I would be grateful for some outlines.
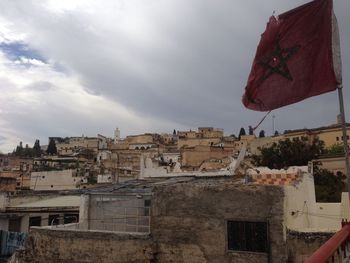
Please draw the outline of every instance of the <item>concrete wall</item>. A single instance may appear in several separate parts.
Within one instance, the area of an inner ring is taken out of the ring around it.
[[[77,189],[84,179],[82,177],[74,176],[74,170],[63,170],[59,171],[37,172],[31,172],[31,178],[30,189],[35,190],[58,190]]]
[[[222,263],[229,262],[268,262],[268,254],[260,253],[234,252],[227,252],[227,231],[226,224],[227,220],[269,221],[269,229],[271,262],[285,262],[287,257],[283,235],[283,190],[279,187],[244,185],[236,185],[229,181],[220,185],[211,184],[204,181],[203,184],[178,184],[171,186],[157,186],[154,190],[152,204],[151,232],[153,238],[158,244],[158,250],[156,256],[157,262],[218,262]]]
[[[342,193],[342,201],[339,203],[317,203],[315,199],[315,190],[313,176],[306,173],[304,173],[303,180],[295,185],[290,185],[285,187],[285,210],[284,214],[285,220],[285,225],[288,229],[301,232],[337,232],[341,227],[341,219],[346,218],[350,219],[349,199],[347,193]]]
[[[231,148],[212,147],[208,146],[197,146],[193,148],[185,148],[181,149],[181,166],[197,167],[198,168],[204,161],[212,159],[222,159],[233,155],[233,149]]]
[[[322,232],[302,232],[288,231],[287,235],[287,239],[288,259],[289,259],[288,263],[303,263],[305,259],[311,255],[322,245],[330,238],[331,238],[334,233]]]
[[[313,176],[308,174],[304,173],[303,180],[296,185],[289,185],[284,188],[285,192],[285,211],[284,215],[285,219],[285,224],[287,228],[298,231],[302,231],[306,229],[313,228],[316,226],[315,217],[310,215],[316,213],[316,204],[314,183]]]

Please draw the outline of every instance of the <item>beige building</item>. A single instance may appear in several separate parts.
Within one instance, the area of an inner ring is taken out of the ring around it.
[[[212,170],[214,167],[218,167],[222,168],[228,165],[221,161],[228,157],[232,157],[234,152],[234,148],[224,147],[216,147],[199,145],[194,147],[185,147],[180,150],[181,154],[181,168],[187,170],[187,169],[192,170],[198,170],[205,162],[209,162],[201,168],[203,168]],[[219,166],[215,163],[222,163],[222,167]],[[210,168],[210,163],[213,163],[213,168]]]
[[[92,152],[97,152],[99,148],[100,142],[101,141],[103,141],[107,146],[107,144],[102,138],[90,137],[69,137],[67,142],[62,143],[58,143],[56,144],[57,150],[58,155],[71,155],[76,152],[83,149],[88,149],[94,151]]]
[[[77,176],[76,170],[67,170],[52,171],[34,172],[31,173],[30,190],[43,191],[62,190],[77,189],[81,188],[81,184],[87,183],[87,179],[85,177]]]
[[[133,135],[127,136],[125,140],[126,140],[128,144],[150,144],[154,143],[154,135],[152,134],[144,134],[140,135]]]
[[[269,137],[255,138],[255,139],[250,141],[249,143],[248,150],[251,154],[260,154],[260,149],[265,147],[269,147],[272,146],[273,143],[278,143],[279,141],[284,139],[284,137],[282,136],[272,136],[274,137]]]
[[[177,132],[178,140],[178,149],[180,149],[184,147],[192,147],[200,145],[205,146],[212,146],[221,142],[222,142],[224,136],[224,132],[223,129],[216,128],[210,127],[200,127],[197,132],[191,130],[189,131],[179,131]]]
[[[302,137],[306,137],[310,143],[316,138],[317,138],[325,143],[325,147],[328,148],[334,145],[341,144],[343,144],[343,141],[342,128],[340,124],[336,124],[328,126],[311,129],[304,129],[298,130],[288,131],[283,134],[284,138],[297,138],[301,139]],[[349,144],[350,142],[349,138],[350,130],[350,124],[347,124],[347,138]]]

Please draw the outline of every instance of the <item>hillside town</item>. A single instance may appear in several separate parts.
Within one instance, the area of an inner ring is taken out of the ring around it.
[[[319,167],[330,172],[335,177],[346,174],[344,153],[333,150],[342,146],[342,132],[339,122],[320,128],[288,130],[281,134],[275,132],[274,136],[266,136],[262,131],[257,138],[250,126],[247,135],[243,127],[238,135],[225,136],[223,128],[199,127],[196,131],[192,130],[158,134],[150,133],[120,137],[120,130],[116,127],[113,138],[99,134],[95,137],[48,137],[48,145],[41,145],[37,139],[32,147],[20,143],[14,151],[0,156],[0,226],[2,238],[1,255],[3,259],[20,260],[19,262],[43,262],[44,258],[52,262],[80,262],[79,257],[83,254],[93,262],[157,262],[177,262],[175,258],[182,256],[181,262],[212,262],[214,258],[220,258],[219,262],[225,262],[235,254],[225,254],[225,249],[251,251],[255,253],[236,254],[243,263],[250,257],[251,262],[261,262],[261,257],[272,257],[271,262],[300,262],[342,226],[340,219],[350,219],[349,200],[346,193],[341,193],[336,201],[317,200],[317,188],[314,168]],[[257,161],[264,151],[282,142],[302,142],[306,145],[311,145],[316,141],[322,142],[323,154],[317,156],[302,165],[287,167],[261,167]],[[236,230],[249,226],[265,234],[263,239],[251,237],[245,241],[247,234]],[[104,253],[113,247],[118,252]],[[58,255],[61,261],[55,261]]]
[[[251,1],[108,0],[100,1],[16,0],[0,2],[0,263],[350,263],[350,144],[349,101],[350,39],[350,0]]]

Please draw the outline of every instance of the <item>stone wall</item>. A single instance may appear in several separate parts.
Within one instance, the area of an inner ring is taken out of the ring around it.
[[[283,212],[283,190],[279,187],[235,184],[232,179],[224,182],[201,179],[202,182],[176,184],[171,186],[159,186],[155,188],[152,203],[151,233],[158,246],[158,250],[156,254],[156,262],[218,262],[222,263],[229,262],[257,262],[261,263],[268,262],[268,257],[273,262],[286,262],[287,254],[283,237],[283,228],[282,224]],[[226,223],[229,219],[233,220],[254,221],[269,221],[269,231],[270,253],[227,252]]]
[[[18,252],[15,256],[20,263],[45,263],[49,262],[62,263],[79,263],[92,262],[97,263],[101,262],[106,263],[117,263],[122,262],[135,263],[152,262],[153,256],[153,252],[152,243],[149,236],[141,234],[137,235],[123,234],[118,234],[109,232],[66,230],[52,230],[36,228],[32,228],[26,244],[26,249]]]
[[[288,231],[287,236],[288,258],[289,258],[288,263],[303,263],[306,258],[311,255],[321,246],[329,239],[334,235],[334,233],[320,232],[312,232],[310,233],[306,232],[302,232]]]

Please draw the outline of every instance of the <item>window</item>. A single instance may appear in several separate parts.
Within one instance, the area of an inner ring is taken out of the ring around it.
[[[336,140],[337,141],[339,141],[339,137],[337,135]]]
[[[55,214],[53,215],[49,215],[48,220],[48,225],[59,225],[59,214]]]
[[[30,217],[29,220],[29,227],[32,226],[41,226],[41,218],[40,216],[36,216],[34,217]]]
[[[255,222],[233,221],[227,221],[227,232],[228,250],[239,251],[263,252],[267,252],[268,246],[267,222]]]
[[[74,223],[78,223],[79,221],[79,214],[64,214],[64,224]]]
[[[150,207],[151,205],[151,200],[147,199],[145,200],[144,201],[144,206],[146,207]]]

